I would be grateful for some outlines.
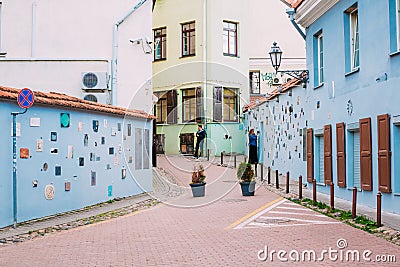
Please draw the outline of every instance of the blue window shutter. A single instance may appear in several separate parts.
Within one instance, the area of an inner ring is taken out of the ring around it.
[[[323,136],[319,136],[318,138],[319,142],[319,173],[318,182],[323,182],[324,180],[325,173],[324,172],[324,140]]]
[[[353,158],[354,156],[353,165],[353,186],[356,186],[357,188],[361,188],[361,184],[360,165],[360,133],[358,132],[354,132],[353,137]]]
[[[397,14],[396,0],[389,0],[389,19],[390,39],[390,52],[393,53],[397,51],[398,50],[397,43],[397,29],[396,12]]]

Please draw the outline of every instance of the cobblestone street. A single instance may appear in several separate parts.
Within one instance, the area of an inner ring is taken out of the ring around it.
[[[258,187],[254,197],[242,197],[239,186],[235,182],[235,170],[210,164],[206,166],[207,182],[206,197],[193,199],[187,187],[190,180],[190,173],[194,160],[181,157],[159,158],[159,167],[155,178],[156,196],[163,196],[165,203],[117,218],[33,239],[33,240],[0,248],[1,266],[183,266],[321,266],[332,266],[340,263],[344,266],[397,266],[398,263],[390,263],[374,262],[377,256],[395,256],[397,260],[400,258],[399,247],[386,241],[288,201],[262,187]],[[352,258],[346,260],[347,251],[356,251],[360,252],[360,261],[352,262]],[[302,251],[315,250],[317,263],[312,255],[302,260]],[[299,253],[299,262],[293,262],[292,258],[297,259],[294,250]],[[367,250],[371,251],[367,256],[364,260],[362,253]],[[285,255],[281,254],[277,254],[279,250],[286,251]],[[166,172],[169,178],[164,178]],[[179,185],[173,185],[174,180]]]

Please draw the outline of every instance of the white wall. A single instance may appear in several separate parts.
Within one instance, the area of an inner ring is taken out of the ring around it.
[[[249,53],[250,61],[249,70],[260,70],[262,74],[275,72],[271,64],[268,54],[274,41],[277,42],[283,53],[280,70],[306,69],[305,50],[305,41],[297,31],[292,24],[286,13],[288,6],[277,0],[248,0],[249,4]],[[266,93],[274,90],[267,85],[267,81],[261,79],[261,85],[262,93]]]
[[[80,97],[82,93],[80,83],[82,71],[107,71],[110,75],[110,65],[112,57],[113,39],[113,25],[133,8],[140,0],[116,0],[112,2],[103,0],[78,0],[62,1],[40,0],[5,0],[2,5],[1,40],[2,51],[7,53],[6,57],[0,60],[0,83],[5,86],[18,87],[22,84],[35,90],[48,91],[58,91]],[[148,1],[120,25],[118,40],[119,49],[118,58],[118,77],[117,106],[127,106],[131,98],[146,81],[151,78],[151,61],[152,55],[145,55],[141,47],[133,45],[128,40],[143,37],[151,38],[151,15],[152,1]],[[140,101],[135,101],[135,109],[148,109],[151,104],[151,87],[148,93],[139,92]],[[46,62],[45,59],[80,59],[72,64],[68,61]],[[20,64],[24,75],[20,75]],[[19,64],[17,59],[24,59]],[[49,64],[51,69],[49,74]]]

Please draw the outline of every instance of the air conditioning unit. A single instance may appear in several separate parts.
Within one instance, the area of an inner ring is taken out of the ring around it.
[[[108,88],[107,83],[107,72],[83,72],[81,76],[81,81],[82,89],[85,90],[105,90]]]
[[[272,84],[275,85],[280,85],[284,83],[284,81],[283,77],[282,77],[279,75],[274,75],[272,78]]]
[[[109,104],[107,100],[108,100],[107,93],[105,92],[97,92],[99,93],[93,92],[86,92],[82,94],[82,99],[89,101],[98,103],[103,104]]]

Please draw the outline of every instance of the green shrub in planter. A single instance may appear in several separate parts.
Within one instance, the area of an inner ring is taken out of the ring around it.
[[[249,182],[254,181],[254,171],[252,165],[249,163],[244,162],[240,163],[238,168],[237,171],[237,178],[238,178],[240,182]]]
[[[256,183],[254,179],[254,171],[251,164],[249,163],[242,162],[239,166],[237,172],[237,178],[239,179],[243,196],[254,196],[255,190],[255,185]]]

